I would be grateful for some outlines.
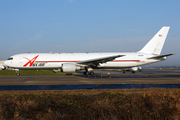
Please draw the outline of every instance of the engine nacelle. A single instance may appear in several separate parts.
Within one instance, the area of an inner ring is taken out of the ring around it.
[[[1,65],[1,70],[6,70],[7,67],[3,65],[2,67]]]
[[[134,71],[138,71],[138,67],[132,67],[131,70]]]
[[[77,67],[75,64],[71,63],[63,63],[62,66],[61,71],[64,72],[75,72]]]
[[[129,68],[132,69],[130,70],[135,72],[138,71],[142,72],[142,67],[140,66],[136,67]]]

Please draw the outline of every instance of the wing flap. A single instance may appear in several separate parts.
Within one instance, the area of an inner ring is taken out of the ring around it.
[[[86,60],[79,62],[77,62],[77,64],[90,65],[96,66],[100,63],[105,63],[109,61],[113,61],[115,59],[119,57],[122,57],[126,55],[114,55],[116,56],[111,56],[100,58],[92,59]]]

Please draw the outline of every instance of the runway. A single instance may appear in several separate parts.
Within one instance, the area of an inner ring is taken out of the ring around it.
[[[18,85],[84,85],[103,84],[180,84],[180,72],[178,71],[172,72],[167,71],[161,72],[163,71],[157,72],[158,71],[142,72],[143,73],[140,72],[135,74],[129,73],[124,74],[121,72],[111,71],[98,71],[96,75],[95,73],[95,76],[86,76],[78,74],[76,75],[42,75],[22,76],[18,76],[12,75],[14,76],[9,76],[3,75],[5,76],[0,76],[0,84],[1,86]],[[110,72],[111,74],[108,78],[107,73],[109,73]],[[100,76],[100,72],[104,74],[101,76]]]

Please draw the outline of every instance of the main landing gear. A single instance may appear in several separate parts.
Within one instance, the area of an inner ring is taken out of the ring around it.
[[[85,72],[82,74],[87,75],[94,76],[94,72],[92,68],[85,68]]]
[[[92,71],[86,71],[82,74],[87,75],[93,76],[94,74],[94,72]]]
[[[123,70],[123,74],[127,73],[126,72],[126,70]],[[131,71],[133,74],[137,72],[135,71]]]

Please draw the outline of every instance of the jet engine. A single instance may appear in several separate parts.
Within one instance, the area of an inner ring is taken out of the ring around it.
[[[134,71],[138,71],[138,67],[132,67],[131,70]]]
[[[0,67],[2,71],[3,70],[6,70],[7,68],[7,67],[3,65],[3,66]]]
[[[134,73],[137,71],[142,72],[142,67],[140,66],[136,67],[134,67],[130,68],[133,74]]]
[[[79,67],[72,63],[63,63],[61,68],[61,72],[76,72],[74,71],[81,69]]]

